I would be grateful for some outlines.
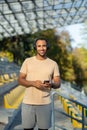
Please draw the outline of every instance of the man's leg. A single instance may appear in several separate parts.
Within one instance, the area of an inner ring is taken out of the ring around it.
[[[33,130],[36,122],[35,120],[35,116],[34,107],[31,105],[26,104],[22,104],[22,125],[24,130]]]
[[[48,130],[51,126],[51,117],[52,113],[51,104],[46,104],[48,105],[38,105],[36,108],[36,113],[37,125],[39,130]]]

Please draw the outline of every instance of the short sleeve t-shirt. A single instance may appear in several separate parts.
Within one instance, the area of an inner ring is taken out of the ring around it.
[[[51,80],[52,78],[52,77],[61,75],[59,73],[59,71],[57,63],[49,58],[47,58],[44,60],[39,60],[35,57],[37,56],[34,56],[26,59],[25,60],[22,65],[20,71],[22,73],[26,74],[26,80],[33,81],[37,80],[41,80],[43,82],[45,80]],[[39,89],[32,86],[31,86],[27,88],[26,88],[23,100],[23,103],[28,104],[36,105],[40,105],[49,104],[51,102],[50,97],[50,89],[48,88],[45,90],[44,91]]]

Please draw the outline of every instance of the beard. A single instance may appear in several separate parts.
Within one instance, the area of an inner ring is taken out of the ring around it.
[[[42,53],[37,51],[37,55],[41,57],[45,57],[46,56],[46,52],[42,52]]]

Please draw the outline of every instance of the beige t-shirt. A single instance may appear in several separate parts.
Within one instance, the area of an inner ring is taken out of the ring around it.
[[[20,70],[20,72],[26,74],[26,80],[34,81],[37,80],[41,80],[43,82],[45,80],[50,80],[53,78],[51,77],[58,76],[59,76],[59,71],[58,66],[56,62],[48,58],[47,58],[44,60],[39,60],[35,57],[37,56],[33,56],[33,57],[25,59],[25,61],[24,61]],[[48,88],[45,90],[44,91],[31,86],[31,87],[26,88],[23,100],[23,103],[35,105],[39,105],[48,104],[51,102],[50,95],[50,89]]]

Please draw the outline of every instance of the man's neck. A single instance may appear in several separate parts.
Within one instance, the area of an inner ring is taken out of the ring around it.
[[[42,56],[36,55],[36,58],[39,60],[44,60],[48,57],[45,56]]]

